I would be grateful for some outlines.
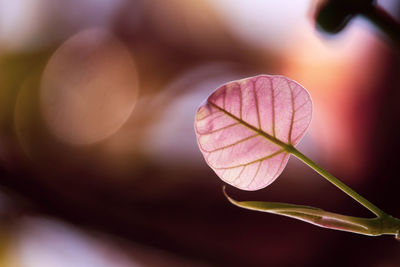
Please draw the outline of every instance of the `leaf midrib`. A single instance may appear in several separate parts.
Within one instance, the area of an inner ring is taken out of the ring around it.
[[[291,153],[295,148],[290,144],[287,144],[284,142],[275,137],[274,137],[267,133],[257,128],[243,120],[228,112],[222,108],[213,103],[209,101],[208,102],[209,104],[225,114],[235,120],[239,123],[258,134],[259,135],[265,138],[271,142],[279,146],[287,152]]]

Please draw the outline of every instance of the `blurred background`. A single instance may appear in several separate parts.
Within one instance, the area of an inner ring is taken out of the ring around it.
[[[206,164],[197,146],[193,126],[196,109],[205,98],[222,83],[258,74],[281,74],[297,81],[310,91],[314,104],[314,114],[310,129],[298,147],[301,151],[379,207],[395,217],[400,217],[399,167],[400,104],[399,48],[365,18],[355,17],[344,30],[333,36],[318,30],[314,18],[318,1],[296,0],[275,1],[257,0],[0,0],[0,266],[23,267],[72,266],[267,266],[308,265],[398,266],[400,262],[400,242],[388,236],[374,238],[320,228],[292,219],[240,209],[229,204],[222,194],[222,182]],[[244,192],[228,186],[227,192],[236,199],[286,202],[313,206],[353,216],[372,216],[367,211],[293,157],[280,178],[267,188],[256,192]],[[398,21],[400,14],[399,1],[384,0],[376,2]]]

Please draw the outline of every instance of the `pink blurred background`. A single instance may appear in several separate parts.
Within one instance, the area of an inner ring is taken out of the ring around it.
[[[196,108],[219,85],[228,81],[262,73],[286,75],[308,89],[314,101],[314,114],[310,129],[299,146],[300,150],[379,207],[396,217],[400,217],[398,166],[400,107],[399,49],[367,20],[357,17],[338,35],[330,36],[316,30],[312,12],[315,1],[215,0],[0,0],[0,266],[204,266],[213,265],[310,266],[345,265],[368,266],[397,266],[400,262],[400,245],[391,237],[374,238],[319,228],[302,222],[274,215],[247,211],[233,206],[222,196],[222,182],[206,165],[197,147],[193,126]],[[237,199],[287,202],[313,206],[354,216],[372,216],[368,212],[293,157],[279,179],[267,188],[256,192],[245,192],[229,187],[228,192]],[[400,4],[396,1],[376,1],[399,20]]]

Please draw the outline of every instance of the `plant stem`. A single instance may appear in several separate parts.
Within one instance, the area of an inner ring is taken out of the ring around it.
[[[391,235],[395,235],[399,240],[400,220],[391,216],[387,215],[381,217],[369,218],[362,218],[338,214],[336,213],[328,212],[318,208],[307,206],[284,203],[274,202],[248,201],[238,201],[230,197],[225,190],[225,186],[223,186],[223,192],[225,196],[232,204],[242,208],[250,210],[270,213],[284,216],[299,220],[321,227],[336,230],[351,232],[370,236]]]
[[[345,184],[328,172],[322,168],[302,153],[292,146],[290,149],[290,153],[294,155],[313,169],[327,180],[333,184],[340,189],[359,203],[379,217],[383,217],[388,216],[386,213],[367,200]]]

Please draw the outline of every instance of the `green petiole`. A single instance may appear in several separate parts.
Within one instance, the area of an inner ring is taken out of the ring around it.
[[[377,236],[385,234],[395,235],[400,240],[400,220],[389,215],[380,209],[318,165],[291,145],[285,145],[283,149],[295,156],[309,166],[323,177],[340,189],[377,216],[374,218],[362,218],[343,215],[322,210],[322,209],[306,206],[274,202],[246,201],[237,201],[228,196],[225,191],[225,186],[223,189],[225,195],[231,203],[242,208],[270,213],[277,214],[301,220],[321,227],[372,236]]]
[[[295,156],[309,166],[323,177],[355,200],[363,206],[372,212],[378,217],[374,219],[355,218],[353,217],[350,219],[358,221],[362,224],[367,222],[369,223],[372,221],[364,221],[367,220],[375,220],[377,224],[372,227],[368,227],[372,232],[368,234],[376,233],[373,235],[388,234],[395,234],[397,239],[400,231],[400,220],[389,215],[383,211],[366,199],[331,174],[322,168],[317,164],[292,146],[290,150],[290,153]]]
[[[387,215],[386,213],[367,200],[345,184],[328,172],[322,168],[313,161],[296,149],[293,146],[290,150],[290,153],[295,156],[309,166],[319,174],[344,192],[355,200],[369,210],[379,217]]]

